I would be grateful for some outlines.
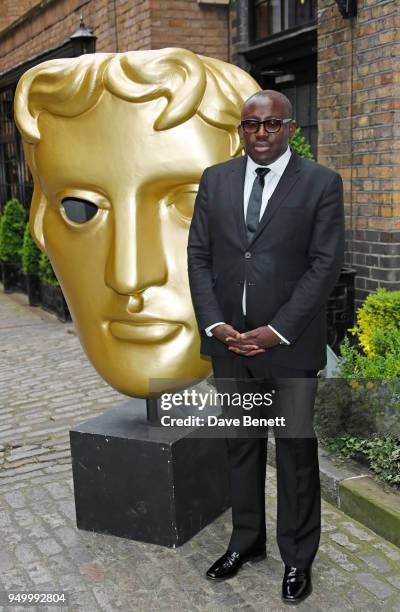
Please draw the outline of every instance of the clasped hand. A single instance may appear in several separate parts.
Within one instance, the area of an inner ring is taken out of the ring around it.
[[[235,353],[249,357],[265,352],[265,350],[280,344],[280,338],[267,326],[259,327],[244,333],[240,333],[230,325],[224,324],[216,327],[212,330],[213,336],[228,346],[229,350]]]

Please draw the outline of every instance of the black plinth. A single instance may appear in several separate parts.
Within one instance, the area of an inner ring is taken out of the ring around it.
[[[144,400],[131,400],[124,404],[114,408],[104,414],[80,424],[70,431],[70,436],[77,524],[78,528],[171,547],[180,546],[212,521],[230,506],[226,447],[224,439],[189,437],[197,432],[195,428],[171,428],[155,425],[146,420],[146,405]]]

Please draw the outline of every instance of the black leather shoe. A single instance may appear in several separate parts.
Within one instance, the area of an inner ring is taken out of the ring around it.
[[[300,569],[295,567],[285,566],[285,571],[282,586],[282,598],[285,603],[293,604],[297,604],[306,599],[312,592],[311,571],[311,567],[306,569]]]
[[[253,549],[245,553],[239,553],[228,549],[209,569],[206,573],[207,578],[214,580],[225,580],[235,576],[243,564],[248,561],[257,562],[266,559],[266,552],[265,548],[259,548],[257,549]]]

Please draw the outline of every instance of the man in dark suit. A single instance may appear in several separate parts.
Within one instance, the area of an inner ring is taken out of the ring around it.
[[[318,371],[326,364],[326,302],[337,280],[343,259],[344,237],[343,188],[340,175],[333,170],[299,156],[288,147],[288,138],[294,134],[296,127],[290,101],[281,93],[268,90],[255,93],[244,103],[239,130],[246,155],[206,168],[201,178],[188,240],[188,269],[192,299],[201,335],[201,353],[211,355],[216,383],[225,379],[250,379],[261,391],[275,380],[279,389],[280,409],[294,417],[291,432],[286,436],[276,436],[277,492],[278,502],[277,539],[285,570],[282,586],[282,597],[285,602],[298,603],[311,593],[311,566],[319,545],[320,531],[320,491],[317,440],[313,432],[312,421]],[[265,559],[265,491],[266,437],[227,437],[230,474],[233,530],[228,549],[208,570],[207,577],[216,581],[233,577],[245,561]],[[291,384],[280,386],[280,381],[288,379]]]

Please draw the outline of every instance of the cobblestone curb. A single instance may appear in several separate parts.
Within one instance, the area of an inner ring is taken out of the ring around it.
[[[399,495],[389,492],[384,491],[374,480],[367,476],[359,476],[346,479],[339,483],[339,506],[342,511],[365,525],[395,545],[400,546],[400,502]]]

